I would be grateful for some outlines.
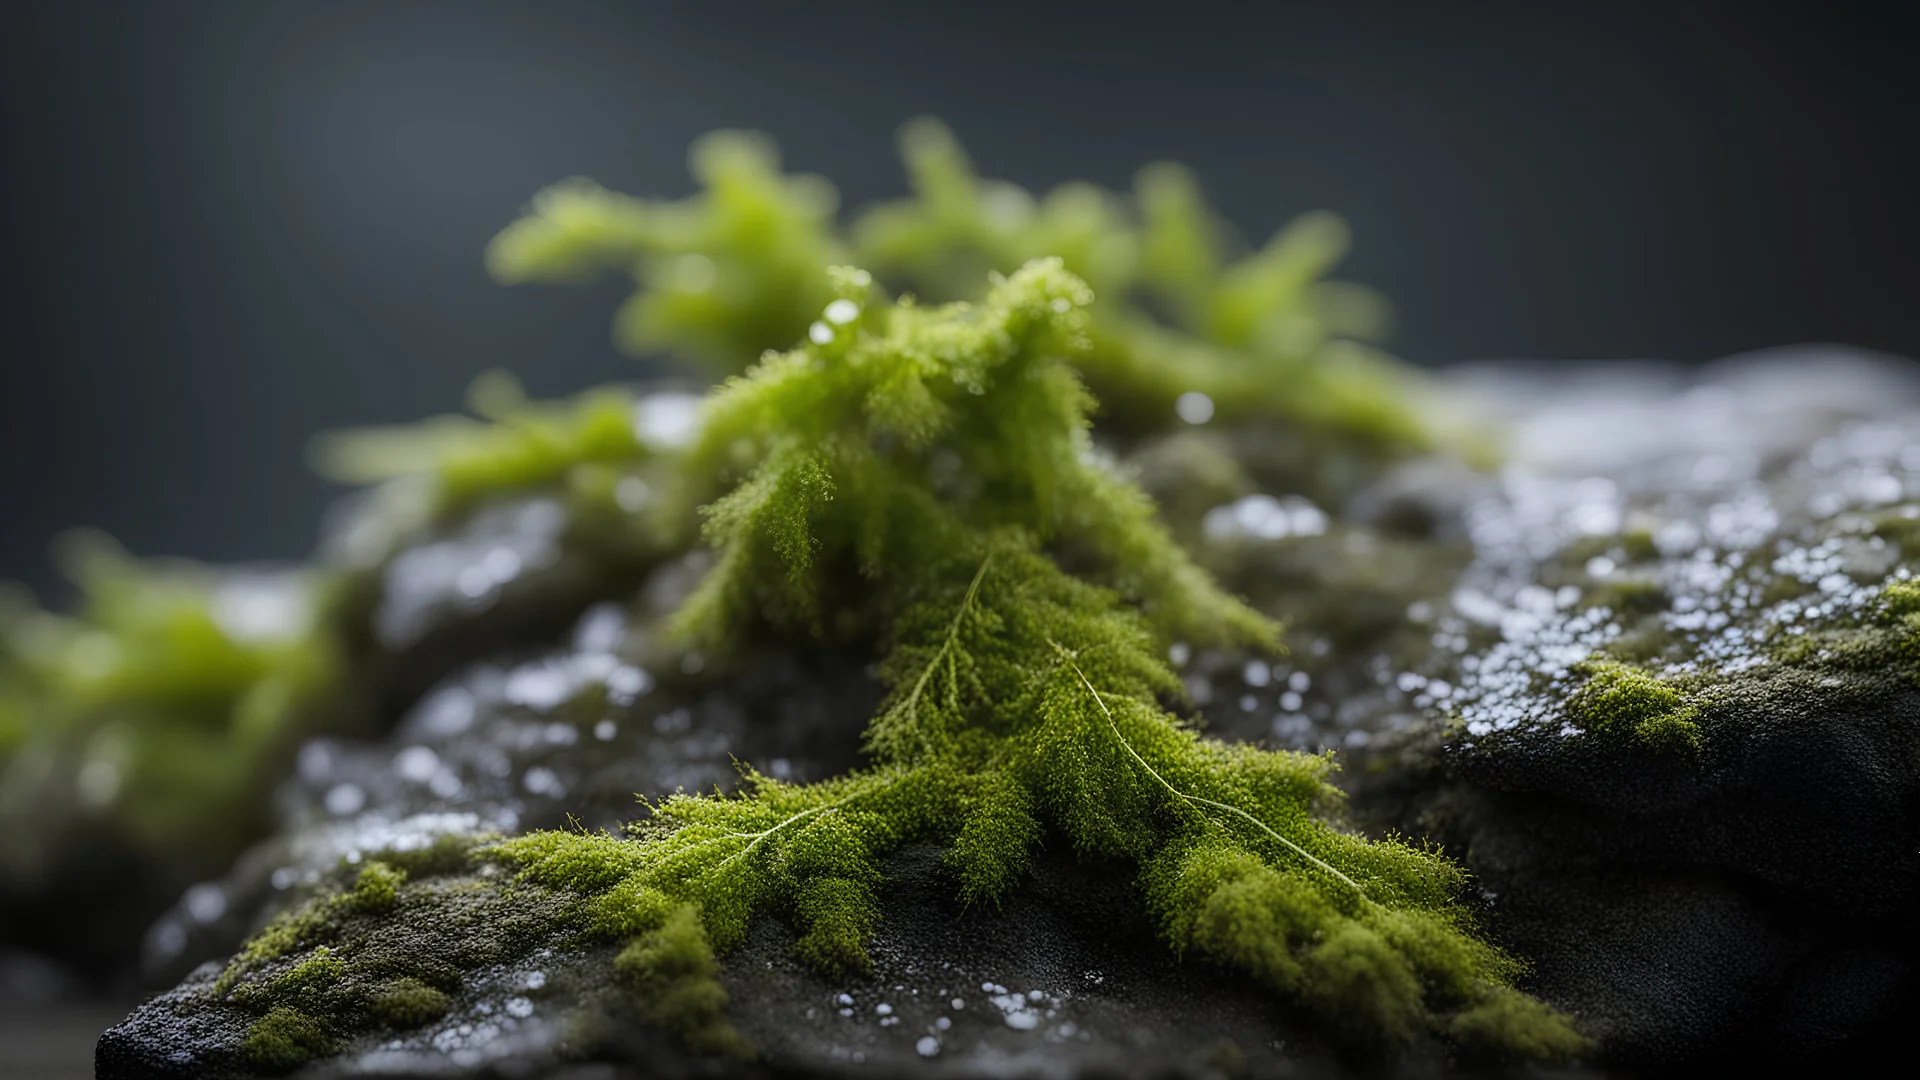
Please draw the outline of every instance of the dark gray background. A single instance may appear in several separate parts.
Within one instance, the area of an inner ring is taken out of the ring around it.
[[[685,193],[684,145],[713,126],[755,126],[776,136],[792,165],[832,176],[850,207],[901,190],[891,133],[907,117],[933,112],[953,124],[986,172],[1039,188],[1077,177],[1122,186],[1140,163],[1169,157],[1193,164],[1219,206],[1256,240],[1297,211],[1327,206],[1349,217],[1358,241],[1345,273],[1384,289],[1400,312],[1395,350],[1424,365],[1490,356],[1707,358],[1753,347],[1825,339],[1920,355],[1920,213],[1915,204],[1916,26],[1911,7],[1472,4],[1203,5],[1017,4],[183,3],[0,3],[0,574],[48,587],[47,540],[72,524],[101,524],[138,551],[236,559],[302,555],[329,490],[306,472],[302,450],[314,430],[455,409],[470,376],[491,365],[515,369],[536,393],[557,394],[638,370],[608,345],[607,319],[621,289],[499,288],[481,270],[481,248],[540,185],[576,173],[634,193]]]

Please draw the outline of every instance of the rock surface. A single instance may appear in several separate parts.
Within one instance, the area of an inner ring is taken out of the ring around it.
[[[1474,871],[1494,935],[1535,964],[1530,990],[1583,1018],[1607,1062],[1631,1065],[1868,1054],[1914,999],[1912,909],[1920,868],[1920,688],[1893,659],[1877,599],[1920,558],[1920,380],[1909,366],[1855,354],[1744,357],[1694,373],[1662,368],[1532,369],[1450,375],[1452,409],[1512,433],[1508,463],[1492,475],[1433,458],[1388,471],[1319,469],[1310,502],[1274,480],[1299,471],[1293,447],[1266,463],[1257,436],[1203,429],[1140,448],[1133,463],[1210,569],[1291,627],[1284,662],[1176,647],[1173,659],[1210,731],[1341,756],[1357,824],[1437,839]],[[98,1058],[101,1077],[249,1075],[236,1057],[245,1024],[206,996],[211,960],[375,851],[426,849],[439,834],[615,824],[633,815],[633,797],[732,783],[736,757],[779,777],[822,778],[851,766],[877,692],[858,661],[770,652],[719,669],[658,644],[652,629],[700,569],[693,562],[658,568],[635,603],[593,606],[549,648],[491,644],[431,690],[383,740],[312,742],[280,795],[281,829],[222,880],[197,886],[147,936],[149,969],[182,982],[105,1035]],[[870,979],[834,983],[797,965],[786,928],[768,921],[722,963],[731,1016],[772,1072],[961,1075],[1316,1075],[1345,1065],[1267,995],[1172,956],[1153,940],[1124,873],[1074,864],[1058,844],[1000,912],[959,911],[930,851],[897,857]],[[607,979],[608,953],[526,940],[506,946],[501,968],[460,988],[446,1017],[409,1033],[368,1031],[310,1075],[604,1076],[642,1061],[648,1076],[720,1070],[628,1024],[595,1064],[565,1060],[569,1018]],[[1607,653],[1677,687],[1701,733],[1695,756],[1609,736],[1580,717],[1581,661]],[[1409,1074],[1448,1068],[1440,1047],[1422,1046],[1400,1065]]]

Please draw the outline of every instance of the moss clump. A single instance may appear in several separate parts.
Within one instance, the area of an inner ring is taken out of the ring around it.
[[[367,484],[414,475],[432,480],[434,510],[443,514],[465,508],[493,494],[554,484],[597,467],[631,471],[652,452],[636,430],[634,395],[612,387],[589,391],[569,401],[530,402],[515,379],[506,372],[490,371],[477,378],[468,392],[469,405],[479,419],[447,415],[408,425],[333,432],[316,439],[312,452],[315,466],[325,476],[340,483]]]
[[[1311,214],[1289,224],[1256,253],[1237,252],[1230,231],[1206,206],[1192,177],[1177,165],[1161,164],[1142,170],[1129,197],[1070,183],[1038,199],[1010,183],[980,179],[952,134],[934,120],[918,120],[902,129],[900,147],[914,195],[860,214],[843,234],[834,228],[834,189],[820,178],[782,176],[771,144],[758,135],[719,131],[694,144],[692,169],[707,190],[681,202],[629,198],[574,179],[538,195],[528,216],[501,233],[489,250],[489,266],[501,281],[576,280],[607,268],[632,273],[638,289],[615,318],[615,338],[630,351],[671,350],[733,373],[812,331],[835,294],[825,269],[850,257],[895,287],[937,300],[977,300],[988,272],[1009,273],[1034,258],[1055,256],[1099,293],[1090,330],[1093,344],[1076,362],[1108,406],[1104,422],[1116,431],[1136,433],[1176,427],[1175,401],[1184,393],[1206,394],[1222,418],[1279,418],[1386,452],[1425,444],[1426,434],[1401,399],[1402,374],[1395,363],[1363,344],[1380,336],[1388,321],[1385,303],[1364,287],[1323,279],[1348,245],[1345,225],[1331,214]]]
[[[266,1070],[277,1072],[288,1071],[310,1060],[332,1053],[338,1042],[324,1023],[296,1008],[277,1005],[249,1026],[242,1045],[242,1053],[249,1063]]]
[[[1393,840],[1371,843],[1330,826],[1329,759],[1209,741],[1165,710],[1183,691],[1162,658],[1171,638],[1272,649],[1277,628],[1222,591],[1169,540],[1142,496],[1088,453],[1085,419],[1091,403],[1064,357],[1085,348],[1086,286],[1046,260],[997,283],[981,305],[929,309],[880,303],[866,274],[840,271],[832,326],[804,348],[770,358],[715,397],[686,467],[735,485],[706,512],[718,562],[675,618],[682,638],[720,646],[749,634],[873,633],[886,645],[879,673],[891,691],[867,730],[868,768],[814,785],[785,784],[748,770],[739,797],[678,794],[653,807],[630,841],[577,833],[535,833],[488,849],[529,884],[578,895],[582,923],[598,934],[638,935],[621,962],[655,1016],[694,1043],[708,1038],[719,1003],[703,980],[705,949],[736,945],[757,913],[780,913],[796,927],[798,953],[824,972],[864,972],[886,855],[908,841],[940,842],[963,900],[991,905],[1020,881],[1031,849],[1051,826],[1088,857],[1129,859],[1170,943],[1261,978],[1355,1043],[1392,1048],[1471,1013],[1458,1031],[1488,1054],[1566,1053],[1585,1044],[1564,1016],[1547,1010],[1472,1013],[1511,991],[1518,964],[1479,937],[1458,898],[1465,875],[1439,855]]]
[[[1694,755],[1700,752],[1702,736],[1698,721],[1699,707],[1689,702],[1682,691],[1639,668],[1613,660],[1595,658],[1573,666],[1573,672],[1587,679],[1567,700],[1568,715],[1584,729],[1611,737],[1629,737],[1657,751]]]
[[[717,965],[695,908],[682,904],[665,915],[657,927],[636,937],[615,959],[616,972],[632,994],[642,1018],[678,1034],[694,1052],[737,1058],[753,1057],[752,1045],[724,1018],[728,995],[717,979]]]
[[[407,977],[396,980],[377,991],[369,1001],[369,1015],[379,1023],[391,1029],[402,1030],[421,1026],[445,1015],[450,1007],[450,999],[446,993],[415,978]]]
[[[79,613],[69,617],[36,610],[24,592],[7,592],[0,606],[0,764],[14,752],[75,762],[70,771],[0,770],[0,806],[31,808],[37,820],[8,824],[0,856],[8,866],[39,867],[56,857],[38,846],[72,840],[60,827],[74,820],[110,821],[118,839],[145,853],[212,871],[258,831],[262,798],[270,778],[299,736],[350,724],[355,712],[336,683],[348,647],[332,613],[344,583],[326,572],[228,577],[180,560],[135,560],[103,534],[79,531],[63,538],[56,553],[82,596]]]
[[[838,194],[819,177],[782,175],[775,146],[758,134],[722,131],[697,139],[690,152],[691,169],[704,192],[681,202],[643,200],[608,192],[587,180],[571,179],[537,195],[528,216],[499,234],[487,251],[488,268],[502,281],[578,280],[609,269],[632,274],[639,289],[615,316],[615,339],[623,348],[638,353],[663,349],[701,360],[722,371],[741,371],[766,349],[783,347],[798,339],[832,296],[823,270],[846,256],[832,230]]]
[[[1625,577],[1605,582],[1584,593],[1580,602],[1582,607],[1603,607],[1625,619],[1635,619],[1665,610],[1671,603],[1671,597],[1665,586],[1657,580]]]
[[[247,1055],[261,1067],[284,1068],[334,1052],[348,1040],[373,1031],[397,1031],[421,1026],[448,1014],[473,977],[518,964],[550,964],[534,957],[583,944],[579,898],[529,882],[510,886],[469,862],[410,877],[377,861],[362,868],[352,883],[279,918],[245,947],[206,991],[207,999],[252,1016],[262,1056]],[[584,994],[581,1006],[593,1007],[592,994]]]
[[[381,914],[391,910],[397,902],[399,888],[406,881],[407,873],[380,861],[372,861],[362,869],[349,896],[354,907],[369,914]]]

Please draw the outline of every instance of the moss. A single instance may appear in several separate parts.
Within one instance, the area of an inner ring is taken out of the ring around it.
[[[1469,1058],[1518,1058],[1532,1060],[1561,1060],[1592,1052],[1592,1042],[1568,1028],[1559,1014],[1536,1000],[1510,990],[1495,990],[1480,1002],[1454,1015],[1448,1022],[1448,1032]]]
[[[1171,636],[1271,649],[1275,628],[1224,594],[1174,547],[1130,488],[1087,463],[1082,439],[1089,402],[1058,356],[1075,348],[1085,287],[1044,262],[1001,282],[980,308],[888,308],[875,304],[864,274],[837,275],[851,312],[812,346],[770,359],[716,397],[687,465],[739,479],[707,512],[716,568],[676,616],[677,633],[713,646],[750,631],[818,635],[820,610],[868,610],[889,650],[878,670],[891,691],[868,729],[869,768],[813,785],[787,785],[748,770],[739,797],[677,794],[654,806],[629,840],[586,833],[534,833],[486,849],[526,882],[580,895],[581,924],[593,934],[638,934],[619,961],[645,1012],[685,1033],[705,1031],[721,1000],[703,980],[710,952],[738,944],[757,913],[780,913],[797,929],[796,952],[818,970],[844,975],[866,970],[885,855],[909,840],[942,842],[965,901],[994,903],[1019,881],[1032,845],[1051,826],[1088,857],[1132,859],[1168,940],[1218,963],[1252,972],[1352,1042],[1399,1046],[1509,986],[1518,965],[1478,937],[1458,898],[1465,875],[1432,851],[1349,836],[1315,814],[1338,798],[1326,781],[1328,759],[1208,741],[1164,711],[1182,688],[1161,657]],[[1049,550],[1070,545],[1086,552],[1084,578],[1065,572]],[[858,568],[857,597],[840,592],[843,568]],[[956,464],[937,472],[926,464],[943,453]]]
[[[816,969],[845,976],[867,970],[886,857],[908,841],[941,843],[964,901],[994,904],[1019,882],[1038,838],[1055,829],[1085,858],[1130,860],[1163,935],[1177,948],[1257,977],[1350,1042],[1397,1047],[1513,990],[1519,964],[1483,939],[1460,899],[1466,875],[1437,853],[1394,840],[1370,841],[1338,828],[1329,759],[1208,740],[1169,710],[1184,690],[1164,659],[1170,640],[1272,652],[1280,628],[1219,586],[1171,538],[1150,501],[1096,452],[1088,431],[1095,404],[1080,377],[1113,342],[1087,283],[1047,258],[992,280],[977,303],[889,303],[865,270],[826,270],[805,346],[765,358],[710,399],[696,440],[673,459],[675,507],[702,502],[713,567],[673,618],[670,633],[725,662],[728,648],[750,638],[821,639],[882,650],[877,669],[889,692],[866,734],[867,767],[812,785],[785,784],[747,769],[738,796],[674,794],[621,837],[580,832],[536,832],[467,852],[371,862],[350,887],[279,919],[235,957],[211,992],[264,1018],[299,1009],[338,1033],[397,1023],[396,986],[454,993],[473,971],[496,968],[542,941],[569,948],[624,942],[612,970],[640,1015],[706,1052],[745,1053],[745,1043],[726,1021],[714,955],[740,943],[756,916],[776,914],[794,926],[797,953]],[[1312,222],[1239,264],[1210,263],[1177,232],[1200,211],[1155,188],[1155,286],[1182,291],[1212,338],[1210,358],[1268,347],[1276,311],[1304,312],[1300,282],[1316,277],[1338,244],[1326,221]],[[497,257],[544,273],[620,247],[596,246],[607,216],[579,233],[556,203]],[[1462,1028],[1505,1054],[1582,1047],[1568,1017],[1539,1007],[1486,1015]],[[730,229],[722,186],[789,215],[767,160],[732,159],[688,229]],[[689,306],[649,317],[662,342],[714,330],[708,346],[731,349],[752,327],[723,328]],[[475,857],[513,869],[511,883],[423,878]],[[807,237],[786,221],[739,240],[740,272],[769,266],[754,237]],[[660,209],[610,203],[637,252]],[[1168,345],[1165,332],[1137,328],[1139,340]],[[663,249],[680,259],[706,248]],[[1504,1016],[1529,1018],[1509,1034]]]
[[[772,145],[758,135],[720,131],[693,146],[692,168],[707,190],[681,202],[629,198],[573,179],[538,195],[528,215],[501,233],[489,250],[489,265],[501,281],[577,280],[607,269],[631,273],[638,288],[615,318],[615,338],[631,352],[669,349],[731,374],[808,333],[834,295],[826,268],[850,257],[878,274],[891,287],[941,301],[979,299],[988,272],[1010,273],[1034,258],[1054,256],[1103,296],[1092,314],[1092,347],[1076,362],[1109,406],[1103,422],[1116,431],[1138,433],[1177,427],[1175,400],[1190,391],[1209,395],[1221,419],[1277,418],[1389,453],[1425,445],[1428,435],[1405,404],[1399,365],[1365,345],[1385,333],[1387,305],[1369,289],[1324,278],[1348,246],[1346,226],[1330,213],[1308,214],[1287,225],[1257,252],[1238,251],[1189,173],[1168,163],[1142,169],[1129,197],[1074,182],[1038,198],[1004,181],[981,180],[951,132],[933,120],[917,120],[902,129],[900,147],[913,195],[867,210],[842,232],[833,226],[834,189],[818,177],[781,176]]]
[[[439,833],[425,845],[406,849],[386,848],[376,852],[370,858],[372,863],[381,864],[402,875],[401,880],[393,882],[396,888],[408,877],[436,877],[456,873],[469,867],[474,849],[490,840],[491,836],[460,833]]]
[[[8,593],[0,619],[0,762],[15,751],[76,762],[71,773],[0,770],[0,803],[32,807],[47,820],[2,829],[9,858],[27,866],[71,857],[35,846],[62,842],[67,817],[108,821],[119,839],[143,854],[200,874],[219,870],[259,829],[268,787],[298,738],[316,731],[352,726],[359,715],[337,683],[346,650],[344,630],[326,617],[326,599],[341,586],[337,576],[317,570],[249,580],[180,560],[136,560],[103,534],[76,531],[61,538],[56,554],[81,595],[78,614],[64,616],[34,609],[23,594]],[[249,623],[234,618],[235,610],[260,611],[282,617]]]
[[[1920,507],[1910,506],[1883,513],[1872,519],[1871,534],[1897,546],[1905,558],[1920,557]]]
[[[745,1059],[754,1056],[752,1045],[724,1018],[728,995],[717,979],[717,966],[697,912],[691,905],[675,907],[656,928],[634,939],[615,959],[615,969],[634,998],[637,1009],[646,1020],[676,1034],[694,1052]]]
[[[386,1027],[398,1030],[418,1027],[437,1019],[446,1014],[450,1007],[450,999],[444,992],[410,976],[393,981],[374,993],[369,1003],[369,1013],[372,1018]]]
[[[242,1043],[242,1054],[252,1065],[273,1072],[288,1071],[310,1060],[333,1053],[337,1040],[322,1022],[298,1009],[287,1006],[276,1006],[251,1024]]]
[[[1920,580],[1906,579],[1891,582],[1885,586],[1882,594],[1879,623],[1890,626],[1900,634],[1899,651],[1909,667],[1909,676],[1920,680]]]
[[[447,875],[424,874],[410,879],[381,863],[370,863],[349,883],[278,919],[241,952],[207,991],[208,997],[254,1017],[253,1027],[278,1040],[277,1061],[291,1062],[330,1053],[350,1039],[372,1031],[405,1029],[427,1024],[451,1011],[457,997],[509,965],[548,962],[530,958],[581,944],[579,901],[533,882],[508,883],[464,868]],[[301,1031],[319,1032],[325,1039],[295,1037]]]
[[[635,396],[618,388],[597,389],[557,402],[530,401],[512,375],[492,370],[476,378],[467,395],[476,417],[443,416],[406,425],[332,432],[315,439],[311,456],[319,473],[345,484],[367,484],[403,477],[423,477],[433,481],[435,510],[444,516],[499,493],[552,485],[597,467],[632,466],[653,453],[635,430]]]
[[[1789,574],[1771,575],[1760,594],[1760,604],[1767,606],[1771,606],[1802,597],[1817,591],[1817,586]]]
[[[1634,619],[1664,610],[1672,603],[1667,588],[1657,580],[1624,577],[1605,582],[1583,593],[1580,603],[1584,607],[1603,607],[1626,619]]]
[[[1573,672],[1587,679],[1567,701],[1569,717],[1586,730],[1610,737],[1629,737],[1657,751],[1695,755],[1700,752],[1702,736],[1698,720],[1699,710],[1680,690],[1637,667],[1606,659],[1591,659],[1574,666]]]

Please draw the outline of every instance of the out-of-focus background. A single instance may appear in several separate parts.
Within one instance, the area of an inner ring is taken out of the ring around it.
[[[545,396],[637,372],[608,342],[605,314],[626,287],[503,290],[482,269],[481,248],[543,184],[576,173],[635,194],[685,194],[687,142],[715,126],[757,127],[778,139],[790,166],[831,176],[848,208],[903,190],[892,134],[904,119],[930,113],[949,121],[984,171],[1039,190],[1078,177],[1117,187],[1155,158],[1190,163],[1219,207],[1257,242],[1298,211],[1326,207],[1347,216],[1357,242],[1341,276],[1378,286],[1397,306],[1393,351],[1423,365],[1490,357],[1652,357],[1696,361],[1762,345],[1831,340],[1920,356],[1920,204],[1916,192],[1917,14],[1888,5],[1420,4],[1257,5],[620,3],[616,2],[6,3],[0,16],[0,574],[63,595],[45,552],[53,534],[80,523],[102,526],[136,551],[229,560],[304,555],[329,491],[302,460],[313,431],[454,410],[474,373],[501,365]]]

